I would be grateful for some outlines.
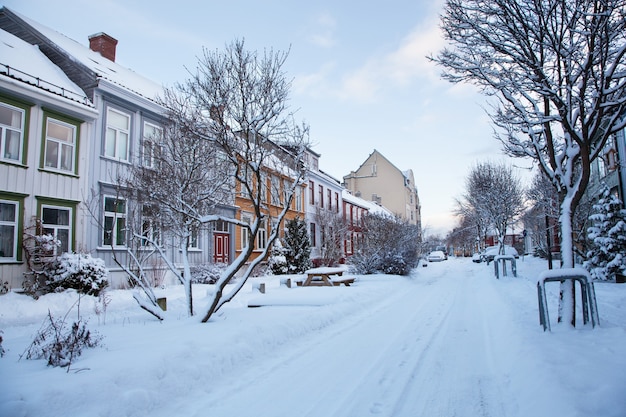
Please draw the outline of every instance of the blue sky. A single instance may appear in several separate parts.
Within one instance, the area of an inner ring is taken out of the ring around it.
[[[265,48],[291,51],[285,67],[288,77],[293,78],[291,107],[297,110],[297,118],[310,124],[313,149],[321,154],[320,168],[339,180],[360,165],[375,148],[402,170],[413,169],[422,207],[422,222],[426,232],[444,235],[457,223],[452,215],[454,200],[463,193],[465,177],[473,165],[479,162],[503,160],[500,143],[494,139],[488,117],[484,110],[485,100],[472,86],[451,84],[439,78],[440,70],[426,59],[425,55],[434,54],[445,45],[438,29],[442,1],[398,1],[372,2],[327,0],[311,2],[265,0],[198,1],[68,0],[4,0],[3,5],[56,30],[87,46],[89,35],[103,31],[118,39],[116,62],[167,86],[187,78],[186,68],[193,69],[203,48],[219,49],[236,38],[244,38],[248,48],[261,51]],[[517,160],[515,166],[529,167],[531,162]],[[520,168],[517,173],[525,179],[530,174]]]

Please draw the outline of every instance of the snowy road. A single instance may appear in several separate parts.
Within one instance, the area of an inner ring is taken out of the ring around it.
[[[518,261],[519,278],[494,279],[492,266],[472,263],[469,259],[452,259],[417,269],[411,277],[377,275],[363,276],[351,287],[288,288],[280,285],[280,277],[259,277],[255,281],[267,283],[267,293],[260,294],[250,281],[231,303],[207,325],[187,316],[183,287],[174,286],[163,289],[168,298],[168,319],[161,323],[139,310],[129,291],[112,291],[106,321],[95,313],[92,299],[82,299],[80,311],[105,341],[101,348],[86,350],[70,371],[46,367],[45,361],[18,360],[49,311],[59,318],[77,302],[72,292],[45,295],[38,300],[12,293],[0,297],[0,329],[6,354],[0,361],[0,375],[10,375],[0,381],[0,416],[75,417],[234,417],[590,417],[624,417],[626,410],[623,388],[626,383],[626,285],[596,282],[601,327],[568,329],[553,323],[553,333],[543,332],[537,318],[536,278],[546,262],[532,258]],[[211,286],[196,285],[193,294],[200,308]],[[550,307],[556,307],[558,287],[547,288]]]
[[[563,408],[561,400],[559,410],[534,409],[537,396],[559,397],[560,393],[549,385],[550,378],[534,360],[534,356],[521,348],[511,352],[511,346],[520,345],[518,329],[511,329],[513,313],[498,294],[495,279],[485,277],[483,265],[463,264],[469,269],[457,274],[458,265],[451,261],[431,265],[421,270],[412,283],[391,294],[382,294],[375,304],[285,348],[277,350],[275,355],[262,359],[262,363],[233,378],[221,382],[203,399],[188,405],[184,415],[203,416],[209,409],[211,415],[232,416],[507,416],[575,415]],[[521,365],[525,368],[523,381],[516,381],[514,367]],[[527,384],[529,374],[536,377],[542,388]],[[482,271],[474,275],[473,269]]]

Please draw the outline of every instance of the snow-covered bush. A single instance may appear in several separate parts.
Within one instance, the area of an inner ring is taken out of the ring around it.
[[[605,189],[601,197],[593,207],[594,213],[589,218],[594,224],[588,228],[588,237],[592,242],[592,248],[587,254],[587,260],[582,264],[590,273],[594,279],[603,280],[613,279],[615,275],[623,273],[626,268],[626,210],[622,209],[622,203],[618,197],[610,193],[609,189]]]
[[[65,253],[55,258],[44,266],[43,273],[46,279],[46,284],[54,291],[62,291],[66,289],[74,289],[83,294],[98,296],[103,289],[107,287],[108,283],[107,277],[108,273],[103,260],[84,253]]]
[[[287,250],[283,246],[280,239],[276,239],[270,255],[268,259],[268,268],[270,272],[274,275],[283,275],[289,273],[289,267],[286,256]]]
[[[374,214],[370,214],[364,220],[364,242],[360,246],[355,254],[349,258],[349,263],[355,272],[361,274],[369,274],[379,272],[387,274],[408,275],[417,264],[419,259],[420,236],[418,227],[396,218]]]
[[[195,284],[215,284],[220,277],[222,272],[229,265],[222,263],[210,263],[206,264],[196,265],[191,268],[191,282]]]
[[[26,359],[46,359],[48,366],[61,367],[68,367],[68,371],[74,359],[81,355],[84,348],[92,348],[99,345],[102,339],[98,334],[93,334],[86,328],[86,324],[81,320],[73,323],[69,330],[64,320],[54,319],[50,311],[46,320],[36,335],[34,340],[25,352]]]

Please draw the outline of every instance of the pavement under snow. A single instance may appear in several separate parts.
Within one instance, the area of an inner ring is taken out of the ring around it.
[[[626,416],[626,284],[595,283],[601,326],[570,329],[552,323],[553,332],[546,334],[538,323],[536,281],[546,262],[529,257],[518,260],[518,277],[494,278],[492,266],[455,258],[416,269],[410,277],[376,275],[359,277],[351,287],[289,288],[280,285],[280,277],[255,278],[209,323],[201,324],[198,317],[186,318],[183,291],[178,285],[160,291],[168,298],[168,319],[161,324],[137,307],[129,291],[112,291],[106,314],[95,314],[94,298],[81,298],[80,313],[90,318],[89,327],[104,337],[102,347],[86,350],[70,369],[46,367],[46,361],[19,359],[50,310],[57,318],[63,316],[77,299],[76,293],[50,294],[36,301],[14,292],[0,297],[0,325],[7,354],[0,360],[0,416],[298,416],[412,416],[568,416]],[[196,310],[201,313],[211,286],[195,286]],[[551,319],[555,319],[558,284],[547,285]],[[266,282],[266,295],[253,289],[253,282]],[[67,319],[72,321],[77,314],[74,309]]]

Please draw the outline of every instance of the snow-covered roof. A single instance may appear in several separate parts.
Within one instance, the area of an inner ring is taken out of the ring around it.
[[[0,30],[0,74],[10,78],[27,84],[52,94],[57,95],[93,107],[93,105],[79,86],[70,80],[60,68],[53,63],[40,51],[38,47],[30,44],[3,30]]]
[[[150,100],[155,100],[158,96],[162,96],[163,86],[138,74],[130,69],[124,67],[104,57],[99,53],[93,51],[88,47],[52,29],[11,10],[11,12],[17,16],[63,50],[75,60],[91,70],[99,77],[124,88]]]
[[[352,195],[348,190],[344,189],[342,192],[342,199],[351,203],[358,206],[362,207],[366,209],[371,213],[373,213],[392,216],[394,214],[392,212],[383,206],[380,205],[373,202],[369,202],[359,197]]]

